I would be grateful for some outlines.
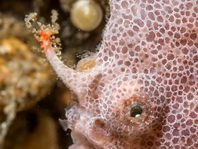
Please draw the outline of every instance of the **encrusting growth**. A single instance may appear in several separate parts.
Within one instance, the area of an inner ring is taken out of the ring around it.
[[[26,111],[31,108],[47,94],[51,88],[54,83],[53,78],[52,71],[47,63],[44,64],[41,57],[37,57],[33,52],[31,48],[26,41],[33,40],[34,37],[26,30],[24,30],[24,22],[16,18],[7,14],[3,13],[0,16],[0,65],[0,148],[8,148],[7,143],[11,145],[9,146],[15,146],[18,139],[16,139],[14,144],[8,143],[12,137],[14,131],[13,130],[20,125],[21,120],[16,117],[18,112]],[[17,137],[19,139],[24,135],[22,134]],[[25,119],[21,121],[26,121]]]

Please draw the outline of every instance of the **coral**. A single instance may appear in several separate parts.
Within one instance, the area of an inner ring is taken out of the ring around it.
[[[198,106],[197,102],[198,100],[198,55],[197,51],[198,43],[197,33],[198,29],[197,21],[198,9],[196,0],[176,0],[172,1],[160,0],[141,0],[110,0],[110,10],[111,14],[104,31],[103,39],[101,43],[98,47],[95,66],[80,72],[65,66],[56,54],[56,48],[51,44],[43,48],[45,55],[54,70],[67,87],[71,89],[75,96],[70,107],[66,109],[67,126],[72,130],[72,136],[74,143],[69,149],[137,149],[170,148],[190,148],[194,149],[198,147],[197,141],[198,139]]]
[[[48,78],[52,78],[52,74],[48,64],[43,62],[43,58],[38,58],[31,50],[28,45],[23,38],[29,39],[34,38],[28,32],[24,31],[23,33],[19,32],[20,30],[24,28],[24,24],[10,16],[2,16],[1,28],[3,29],[0,33],[0,118],[0,148],[2,148],[3,143],[11,124],[15,117],[17,112],[28,109],[34,105],[49,92],[53,83],[53,78],[50,82]],[[25,37],[28,35],[30,37]]]

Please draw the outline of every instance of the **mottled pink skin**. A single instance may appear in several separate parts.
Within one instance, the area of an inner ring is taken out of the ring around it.
[[[111,15],[108,21],[104,32],[103,39],[96,54],[97,60],[97,65],[93,68],[82,73],[74,71],[64,66],[51,49],[46,52],[46,56],[59,76],[63,81],[74,93],[75,97],[70,107],[66,111],[67,122],[68,126],[72,131],[72,135],[74,143],[69,149],[171,149],[194,149],[198,148],[198,40],[197,36],[198,30],[198,0],[110,0],[110,9]],[[130,117],[130,109],[135,105],[140,105],[143,109],[143,113],[138,117]]]

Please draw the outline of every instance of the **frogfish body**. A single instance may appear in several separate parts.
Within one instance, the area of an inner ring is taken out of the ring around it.
[[[94,67],[82,72],[69,68],[62,63],[56,55],[52,46],[45,47],[45,54],[50,63],[58,75],[62,80],[75,94],[75,98],[71,104],[70,108],[66,108],[66,119],[68,127],[72,130],[72,136],[74,144],[69,147],[69,149],[188,149],[194,149],[198,148],[198,37],[198,0],[110,0],[110,17],[105,28],[102,41],[98,48],[98,52],[94,56],[96,63]]]

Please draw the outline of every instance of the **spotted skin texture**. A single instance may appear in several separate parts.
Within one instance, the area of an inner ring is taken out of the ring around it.
[[[176,148],[198,148],[198,58],[198,40],[197,36],[198,30],[198,1],[193,0],[189,1],[175,0],[172,1],[164,0],[159,1],[155,0],[113,0],[110,1],[111,11],[111,15],[106,28],[101,46],[97,55],[102,67],[102,77],[98,81],[95,87],[96,88],[89,97],[86,108],[92,111],[97,111],[93,117],[98,117],[107,128],[102,128],[106,131],[102,136],[102,141],[98,143],[97,141],[91,144],[98,144],[98,146],[104,148],[131,149],[135,148],[139,149],[156,148],[165,149]],[[145,106],[144,110],[146,118],[140,116],[140,123],[136,122],[136,118],[131,118],[127,111],[134,101],[142,106]],[[87,133],[88,139],[92,140],[91,136]]]
[[[63,81],[73,92],[75,97],[70,107],[66,109],[67,126],[73,131],[71,133],[74,143],[69,149],[170,149],[194,149],[198,148],[198,40],[197,36],[198,30],[198,0],[110,0],[110,17],[105,28],[102,41],[96,54],[96,59],[97,65],[87,71],[81,72],[74,71],[63,65],[53,52],[53,48],[46,49],[46,55],[49,61],[58,75]],[[140,106],[143,111],[138,117],[132,117],[129,110],[136,105]]]

